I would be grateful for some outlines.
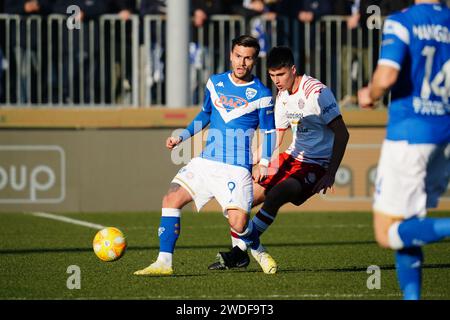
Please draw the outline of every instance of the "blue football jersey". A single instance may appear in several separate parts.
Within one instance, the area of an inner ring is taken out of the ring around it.
[[[231,77],[231,72],[228,72],[211,76],[206,85],[203,111],[210,113],[210,125],[206,145],[200,157],[212,160],[245,167],[250,170],[252,166],[252,152],[251,148],[253,136],[258,126],[262,132],[270,132],[275,130],[274,111],[274,105],[271,91],[255,76],[251,82],[243,84],[238,84],[233,81]]]
[[[412,144],[423,143],[441,143],[450,142],[450,106],[449,102],[450,92],[450,11],[446,6],[438,4],[418,4],[410,7],[406,10],[388,17],[384,25],[380,58],[378,63],[391,66],[400,70],[399,78],[391,91],[391,103],[389,107],[389,119],[387,129],[387,139],[396,141],[405,140]]]

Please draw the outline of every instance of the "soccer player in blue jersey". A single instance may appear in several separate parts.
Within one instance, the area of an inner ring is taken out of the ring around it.
[[[199,157],[194,158],[178,172],[162,202],[162,215],[158,232],[160,243],[160,250],[157,260],[146,268],[135,272],[138,275],[164,276],[173,274],[172,260],[176,242],[179,236],[181,227],[180,220],[181,209],[193,200],[199,211],[213,197],[219,202],[232,230],[244,241],[250,244],[257,239],[257,231],[249,217],[253,199],[253,190],[251,170],[253,163],[251,149],[253,135],[258,126],[263,133],[263,151],[259,166],[260,176],[267,176],[267,169],[274,147],[276,138],[272,94],[270,90],[262,84],[260,80],[251,74],[259,53],[260,48],[257,40],[250,36],[244,35],[233,40],[230,56],[232,71],[211,76],[207,83],[203,107],[199,114],[179,137],[169,137],[165,145],[170,149],[187,140],[209,124],[209,131],[205,148]],[[255,257],[263,270],[276,268],[276,262],[262,249],[260,255]]]
[[[358,92],[359,103],[361,107],[373,107],[375,102],[381,99],[387,91],[391,89],[391,102],[389,108],[389,120],[387,126],[387,135],[383,143],[377,173],[373,207],[374,213],[374,229],[377,242],[382,247],[395,250],[395,256],[397,275],[404,299],[409,300],[421,299],[421,266],[423,262],[422,246],[450,236],[450,218],[426,218],[427,208],[437,207],[439,197],[446,189],[449,182],[450,158],[450,10],[438,1],[418,1],[406,10],[388,17],[384,25],[380,59],[370,84]]]

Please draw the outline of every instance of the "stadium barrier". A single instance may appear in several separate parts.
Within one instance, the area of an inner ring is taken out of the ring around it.
[[[138,80],[139,64],[139,38],[132,36],[139,34],[139,17],[133,16],[127,21],[123,21],[116,15],[102,15],[97,22],[92,20],[81,23],[79,28],[72,26],[65,15],[52,14],[46,17],[36,16],[23,17],[16,15],[0,15],[0,47],[3,53],[4,60],[0,69],[4,73],[0,91],[0,104],[5,105],[27,106],[94,105],[98,106],[105,105],[139,106]]]
[[[138,212],[160,211],[162,197],[168,189],[171,180],[176,173],[192,156],[197,155],[206,137],[198,134],[187,144],[170,153],[165,147],[164,142],[174,129],[161,128],[157,129],[61,130],[54,129],[4,130],[0,136],[0,212]],[[345,155],[336,177],[335,192],[315,196],[299,208],[292,205],[283,206],[282,211],[366,211],[371,209],[373,189],[373,182],[381,144],[385,134],[385,128],[350,128],[350,141]],[[439,210],[450,210],[450,188],[440,202]],[[205,207],[205,211],[221,211],[217,203],[213,201]],[[291,139],[291,132],[288,130],[283,150]],[[186,210],[194,210],[188,206]]]
[[[90,20],[74,27],[65,15],[36,16],[0,15],[0,98],[1,106],[118,106],[132,107],[165,106],[165,33],[166,23],[165,16],[149,15],[142,18],[134,15],[127,21],[123,21],[116,15],[103,15],[97,20]],[[216,15],[211,17],[208,23],[199,28],[192,27],[189,57],[191,69],[191,106],[202,103],[204,88],[209,75],[229,70],[229,55],[231,39],[241,34],[249,33],[258,38],[261,45],[260,61],[254,71],[266,85],[270,85],[265,64],[267,51],[274,45],[288,45],[292,47],[299,70],[320,79],[331,88],[343,106],[353,106],[356,101],[356,90],[367,82],[373,71],[381,36],[380,28],[359,27],[353,30],[347,29],[345,16],[326,16],[315,22],[305,24],[282,17],[272,20],[266,20],[260,17],[247,20],[240,16]]]

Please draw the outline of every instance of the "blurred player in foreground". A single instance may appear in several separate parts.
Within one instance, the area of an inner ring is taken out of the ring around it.
[[[333,93],[318,80],[306,75],[298,75],[294,62],[293,52],[287,47],[274,47],[268,55],[267,66],[271,79],[279,91],[276,99],[275,112],[275,120],[277,132],[277,148],[281,145],[286,131],[290,127],[293,132],[293,139],[290,147],[269,165],[269,177],[260,177],[258,170],[254,174],[254,206],[264,203],[252,220],[260,236],[272,224],[280,208],[285,204],[290,202],[298,206],[323,189],[324,193],[333,186],[336,174],[344,154],[349,137],[349,135]],[[213,270],[244,267],[248,265],[249,259],[246,251],[248,244],[241,241],[235,233],[231,231],[233,247],[230,252],[221,252],[217,255],[218,261],[208,267]],[[259,240],[250,245],[252,255],[258,254]],[[275,273],[277,269],[272,269],[265,273]],[[275,174],[270,174],[272,167]]]
[[[253,242],[257,237],[256,229],[249,218],[253,197],[253,189],[251,171],[253,162],[250,146],[258,125],[263,134],[263,150],[258,170],[261,176],[265,176],[274,147],[276,138],[272,93],[260,80],[251,74],[257,59],[260,48],[257,40],[249,36],[242,36],[233,40],[230,56],[232,71],[211,76],[206,85],[204,104],[201,111],[180,137],[169,137],[166,142],[167,148],[172,149],[210,124],[208,136],[205,148],[200,156],[193,159],[177,173],[172,182],[171,186],[162,203],[162,215],[158,234],[160,241],[160,250],[157,260],[147,268],[134,273],[138,275],[151,275],[160,276],[173,274],[172,258],[176,242],[180,233],[180,221],[181,209],[193,200],[199,210],[214,197],[222,207],[224,214],[228,219],[231,228],[246,242]],[[255,257],[263,268],[273,268],[274,260],[262,249],[261,254]]]
[[[422,245],[438,241],[450,235],[450,218],[434,219],[426,218],[427,208],[437,207],[440,195],[446,190],[449,180],[450,156],[450,106],[449,102],[450,90],[450,10],[438,1],[418,1],[406,11],[388,17],[384,25],[381,54],[371,82],[368,87],[362,88],[358,94],[360,107],[371,108],[391,88],[391,103],[389,107],[389,121],[387,125],[387,135],[383,143],[377,173],[373,207],[374,213],[374,229],[377,242],[382,247],[395,250],[395,256],[397,275],[404,299],[411,300],[421,299],[421,266],[423,262]]]

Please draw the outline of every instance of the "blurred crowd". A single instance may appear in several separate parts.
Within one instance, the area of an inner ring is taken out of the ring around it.
[[[216,14],[239,15],[249,18],[262,15],[267,19],[274,19],[279,15],[305,22],[311,22],[325,15],[354,15],[358,13],[362,16],[367,15],[365,9],[371,5],[379,5],[382,15],[387,15],[397,10],[401,10],[414,1],[408,0],[373,0],[367,1],[361,0],[235,0],[191,0],[191,12],[195,26],[200,26],[207,22],[209,16]],[[167,1],[163,0],[0,0],[0,13],[25,15],[36,14],[45,15],[55,13],[65,14],[68,7],[75,4],[81,8],[81,14],[80,19],[93,19],[103,14],[117,14],[125,20],[132,14],[144,15],[149,14],[165,14]],[[355,24],[356,18],[349,22]]]
[[[343,44],[340,53],[344,57],[351,56],[351,61],[338,66],[337,60],[332,61],[321,51],[318,59],[314,53],[316,34],[324,33],[323,29],[316,30],[314,23],[324,16],[345,16],[344,28],[355,31],[361,26],[366,26],[375,13],[385,16],[408,7],[414,0],[233,0],[190,0],[190,12],[194,29],[206,26],[213,15],[235,15],[244,17],[246,22],[258,20],[263,21],[277,21],[281,18],[300,29],[295,34],[281,30],[279,22],[277,33],[278,44],[297,45],[293,47],[300,72],[305,72],[305,66],[328,66],[331,75],[332,89],[350,93],[350,99],[357,86],[356,74],[363,74],[363,83],[368,80],[371,68],[368,56],[368,28],[361,28],[363,43],[356,43],[357,37],[346,32],[342,32]],[[43,62],[40,73],[36,72],[38,55],[56,57],[59,53],[55,44],[46,52],[46,39],[38,39],[36,28],[31,24],[31,45],[26,43],[25,25],[20,25],[20,41],[11,39],[10,46],[6,45],[5,35],[6,25],[3,21],[0,25],[0,104],[5,101],[6,84],[2,80],[9,63],[10,100],[39,102],[35,87],[27,91],[25,87],[31,83],[42,83],[41,91],[45,92],[46,101],[62,100],[66,103],[82,103],[88,101],[112,103],[117,95],[116,90],[123,91],[130,90],[133,69],[130,57],[123,59],[107,57],[105,64],[123,65],[121,73],[117,76],[111,68],[106,68],[102,74],[98,64],[100,53],[99,42],[104,41],[110,44],[123,43],[124,39],[109,37],[99,31],[98,24],[93,27],[93,41],[84,40],[77,32],[70,35],[74,39],[70,42],[67,30],[62,31],[62,61],[63,75],[56,74],[57,68],[50,68]],[[67,16],[74,12],[67,9],[75,4],[81,10],[76,13],[75,21],[82,23],[97,22],[100,16],[107,14],[117,15],[121,20],[128,21],[133,14],[142,18],[147,15],[166,15],[167,0],[0,0],[0,14],[15,14],[23,17],[38,15],[62,14]],[[140,62],[145,84],[151,91],[151,96],[158,96],[154,83],[164,84],[164,73],[165,37],[161,36],[158,41],[151,40],[147,52],[140,56],[147,57],[147,61]],[[198,58],[209,45],[214,48],[215,44],[208,44],[207,36],[202,50],[197,44],[198,40],[194,31],[192,42],[191,63],[194,67],[194,72],[205,67]],[[268,38],[267,33],[262,25],[253,24],[251,28],[240,32],[251,33],[261,39],[262,54],[266,53]],[[113,85],[106,87],[103,99],[99,94],[101,79],[106,83],[113,83],[119,77],[120,88],[116,89]],[[338,54],[335,43],[332,43],[331,55],[335,58]],[[325,79],[325,67],[320,72],[311,75]],[[43,25],[43,33],[59,35],[57,30],[47,31]],[[209,68],[209,72],[217,72],[227,66]],[[127,27],[127,40],[133,36],[131,28]],[[338,74],[345,80],[337,87]],[[15,35],[15,25],[10,27],[10,35]],[[143,35],[143,28],[139,37],[142,51]],[[11,58],[18,61],[5,61],[6,52]],[[130,50],[130,41],[126,40],[126,53]],[[71,76],[67,74],[71,67],[75,70]],[[320,39],[322,48],[329,44]],[[18,86],[23,87],[20,94],[16,94]],[[346,36],[353,37],[346,45]],[[82,88],[72,85],[83,82]],[[202,97],[196,97],[194,102],[198,103]],[[92,75],[83,79],[83,73]],[[87,55],[93,56],[94,60],[88,60]],[[58,94],[59,87],[63,87],[63,92]],[[38,49],[38,42],[42,43],[42,49]],[[50,67],[57,62],[49,61]],[[377,57],[377,52],[372,52],[373,56]],[[306,52],[308,45],[308,38],[310,50]],[[30,78],[30,69],[34,78]],[[13,77],[20,77],[18,81]]]

